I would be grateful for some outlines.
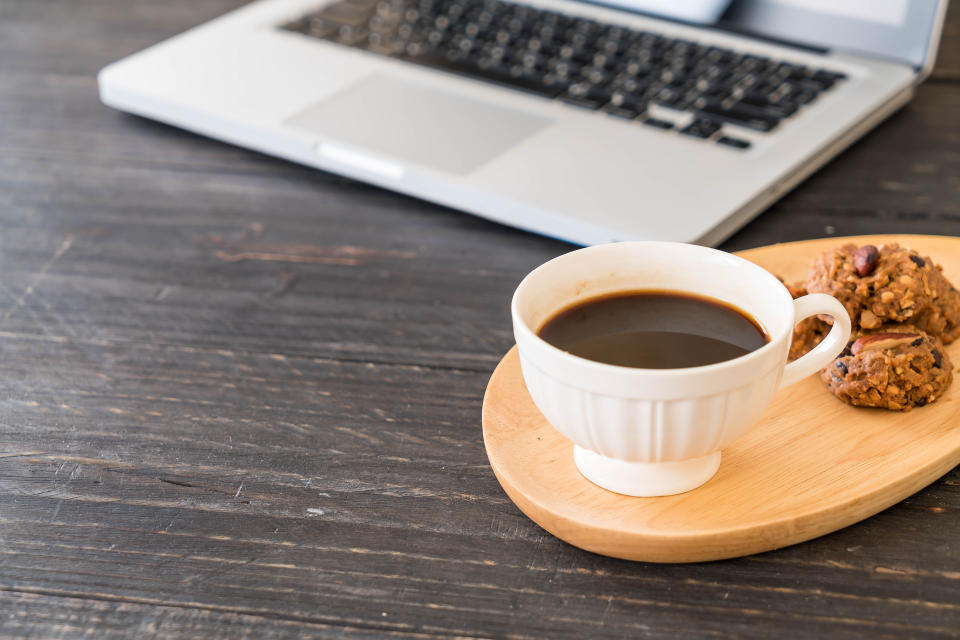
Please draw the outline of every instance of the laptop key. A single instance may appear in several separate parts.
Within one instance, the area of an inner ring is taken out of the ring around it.
[[[839,72],[835,72],[821,69],[814,72],[810,79],[818,81],[829,81],[832,83],[848,78],[846,74]]]
[[[634,112],[639,115],[643,113],[647,110],[648,104],[643,98],[619,92],[616,92],[611,95],[610,101],[613,107],[629,110]]]
[[[603,106],[608,101],[568,92],[567,94],[560,96],[560,100],[568,104],[579,107],[591,110],[596,110]]]
[[[802,88],[790,94],[787,98],[790,102],[801,105],[805,105],[817,99],[818,93],[806,88]]]
[[[697,118],[686,127],[680,130],[680,133],[690,136],[700,138],[707,138],[711,136],[721,128],[721,124],[713,120],[704,118]]]
[[[673,129],[675,123],[665,120],[651,117],[644,120],[643,124],[653,127],[665,130]]]
[[[753,108],[759,113],[774,116],[780,118],[786,118],[795,113],[797,109],[797,105],[789,102],[771,102],[765,95],[754,92],[747,92],[741,97],[740,104],[746,110]]]
[[[717,119],[741,126],[765,132],[772,130],[779,124],[780,118],[774,115],[761,113],[740,103],[736,103],[729,107],[725,107],[720,103],[708,102],[699,109],[699,113],[702,117]]]
[[[739,149],[746,149],[752,145],[749,141],[728,136],[722,136],[716,140],[717,144],[723,145]]]
[[[765,69],[770,61],[769,58],[753,55],[745,55],[742,61],[742,66],[749,71],[760,72]]]
[[[626,107],[612,107],[605,112],[609,115],[629,120],[633,120],[640,116],[644,112]]]
[[[812,76],[798,82],[799,85],[808,88],[813,91],[818,92],[828,90],[834,85],[835,81],[831,79],[814,77]]]

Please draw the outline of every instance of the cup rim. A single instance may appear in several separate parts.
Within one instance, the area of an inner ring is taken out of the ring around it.
[[[761,347],[738,357],[706,365],[680,368],[646,368],[609,364],[574,355],[551,344],[542,338],[531,328],[520,314],[518,298],[524,285],[548,266],[573,254],[602,250],[614,246],[632,245],[638,247],[649,246],[679,246],[690,247],[723,256],[762,272],[764,278],[776,285],[792,306],[793,299],[783,282],[763,267],[731,253],[708,247],[686,243],[659,241],[633,241],[608,243],[581,248],[555,257],[532,270],[521,281],[514,292],[511,302],[511,313],[515,328],[554,356],[570,359],[579,366],[591,368],[597,372],[640,377],[656,376],[673,378],[692,375],[713,373],[728,369],[744,367],[751,361],[764,359],[769,352],[778,348],[781,341],[792,332],[793,325],[786,325],[778,335],[770,335],[769,341]],[[676,289],[678,291],[703,296],[700,292]]]

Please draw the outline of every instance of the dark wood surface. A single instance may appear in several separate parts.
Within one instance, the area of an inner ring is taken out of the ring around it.
[[[487,377],[512,342],[507,306],[512,290],[526,271],[572,247],[109,110],[97,100],[95,74],[103,65],[241,4],[242,0],[0,0],[0,637],[63,638],[684,637],[884,638],[957,636],[960,620],[960,471],[954,470],[913,497],[856,526],[795,547],[731,561],[671,566],[618,561],[582,552],[548,535],[522,515],[504,495],[487,465],[480,430],[480,404]],[[727,242],[727,250],[828,235],[899,232],[960,235],[960,10],[951,10],[937,72],[912,103]]]

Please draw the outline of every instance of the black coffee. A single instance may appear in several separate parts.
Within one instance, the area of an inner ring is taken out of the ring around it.
[[[618,293],[589,299],[561,311],[548,320],[538,332],[539,336],[552,345],[577,356],[604,363],[629,367],[663,369],[692,367],[711,364],[735,358],[757,349],[770,341],[763,330],[747,313],[720,301],[685,293],[665,291],[639,291]]]

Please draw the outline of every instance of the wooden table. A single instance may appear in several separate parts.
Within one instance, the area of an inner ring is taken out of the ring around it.
[[[243,0],[1,0],[0,13],[0,636],[41,638],[568,637],[684,637],[885,638],[950,636],[960,633],[960,472],[956,469],[906,501],[858,525],[795,547],[731,561],[690,565],[652,565],[613,560],[570,547],[539,529],[508,501],[488,467],[481,436],[480,407],[486,380],[512,341],[507,305],[514,286],[527,271],[571,246],[114,112],[98,102],[94,73],[105,64],[241,4]],[[728,250],[827,235],[898,232],[960,235],[960,9],[952,8],[937,72],[911,104],[723,245]]]

